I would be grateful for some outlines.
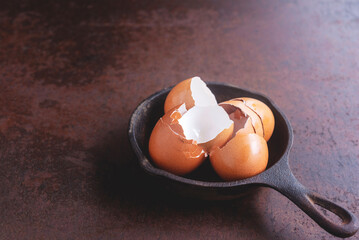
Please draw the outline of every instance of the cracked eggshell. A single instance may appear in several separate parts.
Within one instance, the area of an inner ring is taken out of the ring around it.
[[[189,78],[189,79],[183,81],[179,83],[174,87],[172,89],[167,96],[164,105],[164,112],[166,113],[171,109],[174,107],[179,105],[185,103],[188,109],[194,106],[194,100],[193,100],[191,91],[190,87],[192,79],[193,78]]]
[[[268,149],[266,140],[257,134],[251,133],[242,133],[239,131],[228,143],[221,148],[217,147],[210,152],[210,162],[217,174],[223,179],[228,181],[232,181],[251,177],[263,172],[266,168],[268,161]]]
[[[264,136],[263,124],[258,114],[256,113],[251,109],[247,106],[245,105],[244,101],[235,99],[227,101],[226,101],[219,104],[229,115],[238,109],[246,116],[247,116],[251,119],[251,123],[253,127],[255,133],[262,137]]]
[[[192,171],[200,165],[205,159],[205,151],[198,145],[194,141],[185,139],[182,128],[178,123],[178,119],[182,116],[179,106],[168,111],[161,119],[159,119],[151,134],[149,142],[149,153],[154,163],[160,168],[172,173],[179,175],[183,175]]]
[[[174,107],[180,105],[184,103],[186,104],[186,108],[189,109],[196,105],[199,106],[218,105],[214,95],[206,85],[201,79],[200,77],[194,77],[183,81],[179,83],[175,86],[173,88],[169,93],[166,98],[164,106],[164,111],[165,113]]]
[[[244,101],[245,105],[249,107],[251,109],[258,114],[261,119],[263,124],[264,134],[264,138],[267,142],[268,141],[272,135],[275,125],[275,121],[274,116],[270,108],[264,103],[256,99],[252,98],[242,97],[244,98],[237,98]]]

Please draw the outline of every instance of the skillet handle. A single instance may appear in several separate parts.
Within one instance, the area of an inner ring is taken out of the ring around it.
[[[288,161],[281,161],[266,171],[265,181],[267,185],[284,195],[294,203],[326,231],[338,237],[349,237],[354,235],[359,230],[359,223],[357,218],[348,210],[322,197],[318,194],[306,188],[295,178],[290,169]],[[342,219],[342,224],[337,224],[333,222],[328,218],[319,210],[315,206],[315,204],[320,206],[335,214]]]

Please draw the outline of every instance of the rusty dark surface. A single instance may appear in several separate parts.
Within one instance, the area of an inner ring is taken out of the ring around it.
[[[336,239],[322,229],[291,202],[274,190],[264,188],[241,199],[227,202],[207,202],[184,199],[158,188],[137,168],[127,136],[128,120],[135,107],[150,94],[196,74],[206,81],[224,82],[263,93],[271,98],[288,117],[294,130],[294,143],[290,156],[290,165],[295,176],[304,185],[359,215],[359,30],[359,3],[355,1],[162,1],[57,1],[29,0],[25,1],[1,1],[0,6],[0,239],[301,239]],[[359,239],[357,235],[349,239]]]

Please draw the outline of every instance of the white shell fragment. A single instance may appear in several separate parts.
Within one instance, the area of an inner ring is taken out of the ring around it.
[[[190,89],[192,93],[192,97],[196,106],[210,106],[217,105],[217,103],[216,99],[214,95],[207,86],[205,82],[202,81],[200,77],[193,77],[191,81]]]
[[[196,141],[198,144],[205,143],[213,139],[225,129],[228,129],[233,123],[226,112],[223,108],[217,105],[207,106],[198,106],[196,105],[185,113],[178,121],[182,128],[186,139]]]

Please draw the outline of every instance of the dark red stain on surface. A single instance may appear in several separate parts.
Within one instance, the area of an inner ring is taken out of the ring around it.
[[[170,195],[156,186],[136,168],[133,154],[127,139],[127,125],[130,114],[141,100],[154,92],[192,76],[199,75],[206,81],[225,82],[264,93],[276,102],[289,118],[295,131],[295,140],[290,163],[295,175],[303,184],[351,210],[358,216],[359,196],[358,160],[359,100],[359,6],[356,2],[266,1],[129,1],[66,1],[56,3],[45,1],[8,1],[0,3],[0,231],[0,239],[254,239],[334,239],[285,198],[272,190],[264,189],[241,200],[215,203],[191,201]]]

